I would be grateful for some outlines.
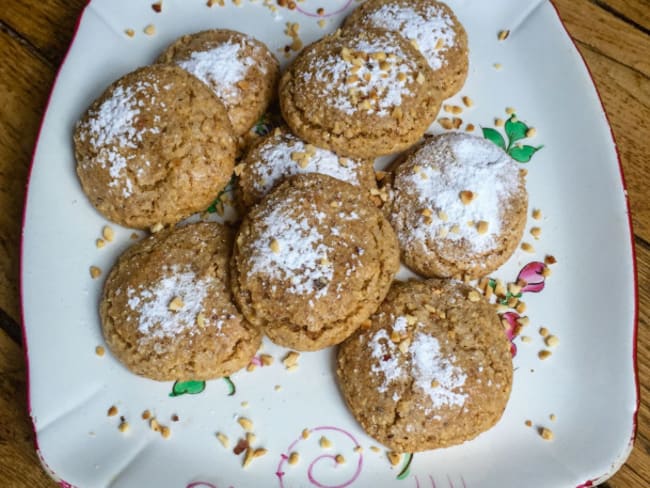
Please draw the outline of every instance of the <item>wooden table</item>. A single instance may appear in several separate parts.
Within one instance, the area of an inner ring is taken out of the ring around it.
[[[24,191],[30,160],[40,121],[55,74],[73,34],[75,23],[86,0],[4,0],[0,12],[0,197],[0,486],[25,487],[55,486],[42,469],[34,451],[31,426],[26,411],[26,379],[21,340],[18,287],[20,230]],[[650,486],[650,325],[650,199],[646,191],[650,175],[650,0],[554,0],[560,14],[591,70],[602,97],[614,131],[626,177],[633,219],[638,267],[639,301],[638,363],[641,397],[636,445],[628,461],[614,477],[603,485],[614,488]]]

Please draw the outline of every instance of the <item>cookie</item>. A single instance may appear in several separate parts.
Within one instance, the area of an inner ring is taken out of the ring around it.
[[[345,21],[344,28],[356,30],[368,28],[376,28],[385,29],[399,34],[411,42],[424,56],[433,72],[443,98],[447,98],[457,93],[463,86],[467,77],[469,61],[467,33],[451,9],[444,3],[432,0],[368,0],[350,14]]]
[[[403,453],[409,453],[456,445],[473,438],[495,425],[502,415],[511,392],[513,369],[509,343],[494,308],[472,288],[459,282],[438,280],[395,282],[382,305],[371,318],[370,328],[360,329],[340,346],[337,357],[337,375],[339,387],[350,411],[368,434],[392,450]]]
[[[113,83],[90,107],[76,126],[74,140],[77,173],[84,191],[93,205],[108,219],[128,227],[145,228],[158,224],[170,224],[206,208],[230,179],[234,166],[236,143],[224,106],[202,82],[175,66],[155,65],[136,70]]]
[[[417,141],[432,122],[437,114],[443,97],[437,88],[431,68],[419,52],[398,34],[385,31],[369,29],[362,31],[336,32],[306,47],[280,79],[279,97],[282,114],[293,132],[306,141],[345,156],[364,158],[371,158],[403,150]]]
[[[263,43],[243,33],[222,29],[198,32],[194,34],[182,36],[169,46],[159,57],[157,62],[176,64],[208,85],[225,106],[236,135],[242,136],[258,121],[275,96],[279,74],[279,62]]]
[[[296,174],[313,173],[325,174],[359,187],[368,192],[377,187],[372,160],[353,159],[339,156],[332,152],[306,143],[291,133],[288,128],[277,128],[249,150],[235,171],[238,175],[238,199],[246,208],[256,203],[271,190],[286,178]]]
[[[100,317],[105,340],[113,354],[132,372],[156,380],[204,380],[228,375],[247,365],[261,344],[261,334],[242,317],[231,300],[229,277],[229,261],[234,232],[217,223],[198,223],[156,233],[134,245],[122,254],[108,276],[100,305]]]
[[[517,163],[500,148],[486,139],[461,133],[448,133],[438,136],[428,136],[408,153],[394,171],[393,182],[390,187],[389,218],[398,236],[403,262],[416,272],[428,277],[462,277],[474,278],[486,275],[503,264],[514,252],[522,236],[526,222],[528,197],[525,185],[525,172],[519,168]]]
[[[318,350],[341,342],[374,312],[383,299],[399,266],[399,253],[394,232],[382,214],[358,188],[328,176],[312,173],[289,178],[252,208],[241,224],[235,243],[232,261],[232,285],[234,298],[240,310],[249,322],[261,328],[274,343],[304,351]]]

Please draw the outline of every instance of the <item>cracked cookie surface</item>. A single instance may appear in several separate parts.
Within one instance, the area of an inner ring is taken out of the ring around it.
[[[396,452],[415,452],[459,444],[492,427],[500,418],[506,406],[511,390],[513,369],[509,343],[494,308],[471,287],[455,281],[428,280],[423,281],[395,282],[381,306],[372,316],[370,326],[359,330],[340,345],[337,360],[338,384],[349,409],[368,434]]]

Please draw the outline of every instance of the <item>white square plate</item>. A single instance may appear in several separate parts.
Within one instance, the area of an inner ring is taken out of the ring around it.
[[[526,234],[536,253],[517,252],[494,276],[512,281],[525,265],[553,254],[558,261],[541,292],[525,294],[532,345],[515,340],[518,350],[512,398],[499,425],[472,441],[456,447],[416,454],[406,472],[403,465],[392,468],[384,455],[368,448],[377,444],[364,434],[346,409],[334,381],[331,350],[301,355],[299,371],[288,373],[280,363],[285,351],[267,342],[263,350],[275,357],[274,365],[232,375],[237,391],[230,397],[224,380],[209,381],[201,393],[170,396],[173,384],[150,381],[131,374],[110,355],[97,357],[94,346],[102,344],[97,308],[102,281],[89,278],[89,265],[96,265],[107,272],[121,251],[129,245],[131,230],[118,228],[116,241],[99,251],[93,244],[106,222],[88,203],[76,178],[72,142],[73,126],[85,109],[114,79],[153,60],[167,44],[180,35],[209,28],[228,28],[244,31],[267,43],[286,65],[281,49],[292,41],[284,33],[286,22],[299,22],[301,40],[308,43],[335,29],[356,2],[338,0],[298,2],[295,10],[268,8],[275,0],[247,0],[209,8],[204,0],[164,0],[162,13],[156,13],[148,0],[92,0],[82,15],[75,38],[56,80],[35,152],[24,219],[22,258],[22,303],[29,364],[30,408],[42,462],[62,486],[97,487],[174,487],[181,488],[353,486],[456,487],[588,487],[609,477],[625,461],[633,442],[638,397],[635,379],[635,277],[632,241],[625,192],[613,137],[589,74],[550,2],[536,0],[448,1],[469,33],[471,73],[462,92],[450,102],[461,106],[460,97],[468,94],[476,104],[458,116],[478,127],[493,127],[495,117],[507,118],[505,107],[516,107],[518,118],[538,130],[530,144],[545,146],[527,163],[530,207],[542,209],[544,219],[527,223],[544,229],[539,241]],[[258,444],[269,451],[243,470],[240,458],[219,444],[214,433],[225,432],[233,443],[243,432],[234,419],[240,414],[254,421]],[[536,354],[545,346],[536,330],[543,325],[562,340],[549,359],[541,362]],[[172,428],[172,437],[164,440],[139,417],[146,408]],[[535,429],[524,426],[526,420],[553,430],[556,439],[544,442]],[[126,434],[118,431],[119,418],[105,414],[113,404],[132,426]],[[334,442],[334,448],[324,452],[317,444],[322,431]],[[301,453],[301,463],[289,467],[285,457],[293,448]],[[323,5],[327,9],[323,28],[315,11]],[[142,33],[148,23],[156,26],[155,36]],[[510,29],[508,40],[498,41],[497,32]],[[336,465],[332,455],[341,453],[348,462]],[[299,436],[306,427],[314,433],[305,441]],[[127,28],[136,30],[133,39],[124,34]],[[364,448],[361,454],[352,450],[358,442]],[[436,123],[430,130],[443,131]]]

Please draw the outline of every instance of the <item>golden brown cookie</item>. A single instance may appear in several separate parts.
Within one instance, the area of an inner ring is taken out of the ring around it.
[[[396,33],[370,29],[362,31],[337,32],[322,39],[305,48],[282,76],[280,82],[280,104],[283,116],[293,132],[306,141],[345,156],[369,158],[396,152],[407,148],[419,139],[434,119],[439,109],[442,98],[427,62],[413,46]]]
[[[263,43],[244,33],[223,29],[198,32],[194,34],[182,36],[169,46],[158,58],[158,63],[174,63],[207,84],[224,104],[236,135],[241,136],[262,116],[275,95],[279,73],[279,62]]]
[[[231,300],[229,277],[229,261],[234,233],[226,227],[215,223],[197,223],[155,234],[132,246],[119,259],[108,276],[100,305],[100,314],[104,337],[110,349],[121,362],[134,373],[158,380],[204,380],[228,375],[247,365],[261,343],[261,334],[242,317]]]
[[[359,187],[366,191],[377,188],[373,161],[340,157],[330,151],[306,143],[291,133],[285,126],[274,130],[249,150],[236,169],[238,176],[238,198],[244,207],[249,207],[258,201],[286,178],[297,174],[314,173],[325,174]]]
[[[518,164],[501,149],[487,139],[460,133],[448,133],[438,136],[429,136],[406,155],[394,171],[393,181],[389,192],[391,201],[386,207],[400,243],[400,247],[405,264],[420,274],[430,277],[457,277],[462,276],[474,278],[486,275],[500,266],[512,255],[522,237],[527,217],[527,195],[524,172],[519,169]]]
[[[110,220],[129,227],[146,228],[158,223],[167,224],[174,223],[195,212],[205,209],[230,179],[234,166],[236,143],[224,106],[202,82],[175,66],[156,65],[136,70],[113,83],[90,107],[76,126],[74,138],[77,173],[84,191],[94,206]]]
[[[467,34],[451,9],[446,4],[433,0],[368,0],[350,14],[344,24],[344,28],[357,30],[368,28],[385,29],[399,34],[411,42],[423,54],[432,70],[441,92],[444,98],[450,97],[459,91],[464,84],[467,76],[469,63]]]
[[[239,229],[232,258],[232,284],[235,301],[249,322],[262,328],[271,340],[280,345],[304,351],[318,350],[341,342],[372,314],[383,299],[399,266],[399,253],[395,236],[388,222],[381,213],[358,188],[325,175],[312,173],[289,178],[252,208]]]
[[[512,384],[513,369],[509,343],[494,308],[472,288],[459,282],[438,280],[394,282],[384,302],[372,317],[370,328],[360,329],[339,347],[337,374],[340,389],[351,412],[369,435],[396,452],[416,452],[459,444],[475,437],[493,426],[500,419],[508,401]]]

